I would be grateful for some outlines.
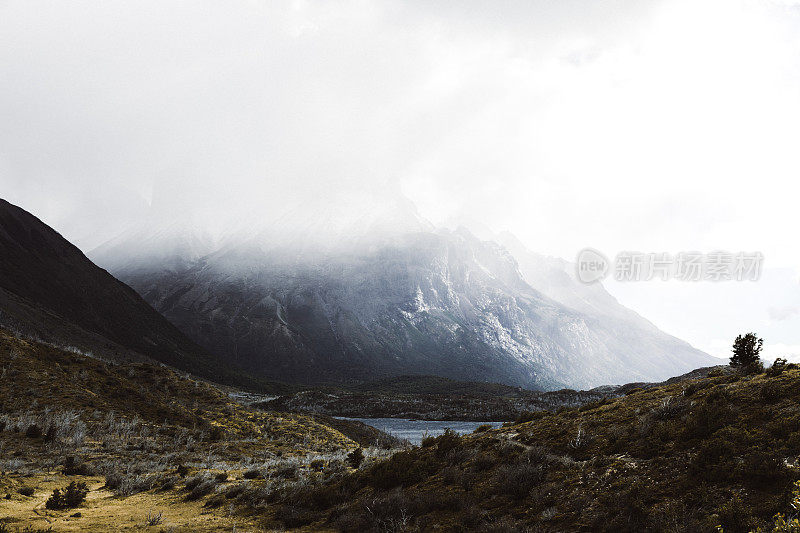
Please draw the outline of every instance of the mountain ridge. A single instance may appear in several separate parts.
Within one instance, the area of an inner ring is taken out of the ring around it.
[[[0,198],[0,324],[31,337],[114,360],[135,361],[156,361],[204,377],[224,382],[234,374],[222,360],[206,351],[189,339],[155,310],[134,290],[91,262],[80,250],[32,214]]]
[[[251,229],[247,237],[229,236],[207,255],[184,261],[180,256],[143,264],[136,252],[138,243],[119,241],[92,254],[198,344],[258,375],[282,381],[310,384],[363,381],[403,374],[429,374],[469,381],[493,381],[532,388],[590,388],[601,384],[659,380],[714,362],[710,357],[661,331],[608,297],[629,319],[623,323],[590,309],[576,309],[557,301],[525,279],[515,256],[501,244],[478,239],[467,230],[431,229],[407,203],[397,202],[384,220],[372,207],[365,215],[351,214],[357,228],[343,240],[316,245],[319,235],[304,239],[304,232],[321,230],[319,221],[307,221],[298,232],[273,239],[267,230]],[[393,220],[407,221],[389,232],[377,231]]]

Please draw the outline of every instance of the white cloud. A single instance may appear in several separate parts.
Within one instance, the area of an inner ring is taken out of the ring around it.
[[[783,321],[795,316],[800,313],[800,309],[796,306],[785,306],[781,307],[769,307],[768,312],[770,319],[777,321]]]
[[[587,245],[613,256],[618,250],[668,251],[725,249],[764,252],[767,267],[800,267],[800,248],[794,246],[800,124],[800,15],[795,2],[758,2],[719,0],[506,2],[500,6],[483,2],[225,2],[227,3],[104,2],[3,2],[0,10],[0,193],[29,209],[88,249],[129,223],[150,199],[175,212],[193,202],[216,208],[219,218],[238,213],[246,202],[268,210],[292,194],[322,194],[339,187],[400,187],[435,221],[470,218],[497,230],[510,229],[535,250],[568,258]],[[632,287],[623,300],[672,332],[702,346],[742,328],[755,329],[768,322],[767,307],[796,306],[790,288],[761,285],[761,299],[734,289]],[[777,341],[798,342],[793,314],[779,325],[764,325]],[[711,296],[730,299],[730,309],[713,309]],[[696,308],[725,317],[711,320]],[[667,314],[663,301],[675,302]]]

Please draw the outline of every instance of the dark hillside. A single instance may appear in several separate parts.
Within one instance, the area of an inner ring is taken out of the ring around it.
[[[230,383],[256,388],[279,388],[270,384],[258,383],[240,373],[229,364],[224,366],[219,358],[210,354],[190,340],[149,305],[132,289],[92,263],[81,251],[36,217],[0,198],[0,324],[51,343],[75,347],[108,358],[123,360],[143,360],[147,358],[223,383]]]
[[[717,525],[727,532],[751,531],[761,527],[772,532],[772,516],[779,512],[795,512],[788,506],[793,482],[800,477],[797,463],[800,447],[800,370],[793,364],[750,377],[716,371],[709,377],[643,389],[631,388],[626,396],[603,400],[577,408],[531,414],[529,421],[462,437],[452,434],[424,441],[422,447],[398,453],[389,459],[340,478],[277,497],[276,516],[288,526],[330,527],[347,531],[385,531],[388,524],[402,524],[405,531],[717,531]]]

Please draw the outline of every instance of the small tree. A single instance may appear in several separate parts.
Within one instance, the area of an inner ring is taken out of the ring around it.
[[[53,493],[50,498],[46,501],[45,508],[53,510],[60,510],[72,508],[79,506],[85,499],[89,491],[85,483],[72,481],[64,490],[54,489]]]
[[[743,336],[738,335],[733,345],[733,354],[730,359],[730,366],[735,368],[746,369],[758,367],[761,364],[759,355],[762,349],[763,339],[759,338],[753,333],[748,333]]]

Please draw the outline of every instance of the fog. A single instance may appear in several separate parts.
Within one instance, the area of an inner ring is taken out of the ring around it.
[[[797,313],[774,311],[799,308],[800,247],[795,245],[797,182],[800,168],[800,8],[796,2],[676,1],[588,2],[563,0],[530,2],[112,2],[0,1],[0,194],[34,213],[88,252],[128,229],[156,219],[162,227],[185,223],[220,233],[239,223],[271,225],[286,208],[301,220],[318,216],[320,203],[343,200],[341,214],[374,210],[402,194],[415,203],[421,216],[438,226],[465,224],[493,233],[508,229],[534,250],[571,259],[586,245],[606,251],[759,250],[771,271],[764,284],[672,287],[654,282],[611,288],[621,299],[669,331],[713,352],[741,327],[762,331],[785,352],[800,355]]]

